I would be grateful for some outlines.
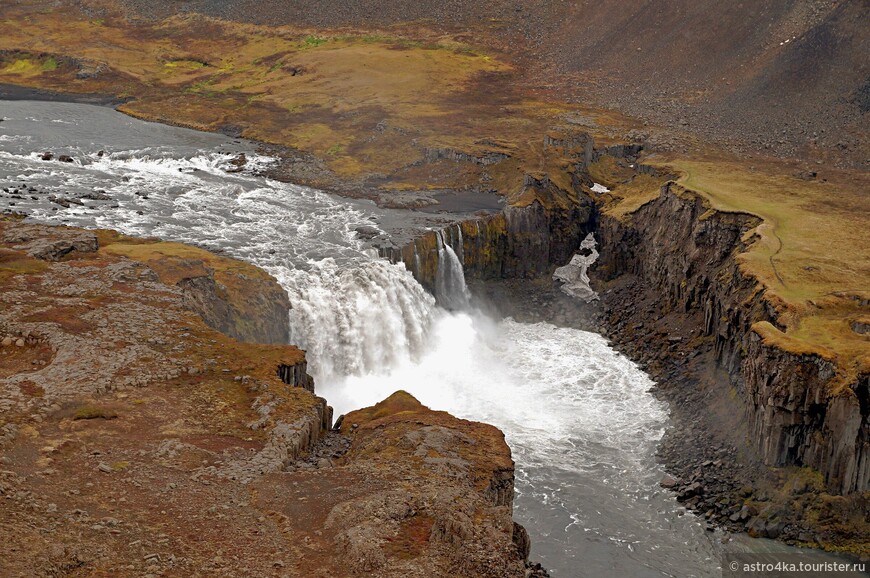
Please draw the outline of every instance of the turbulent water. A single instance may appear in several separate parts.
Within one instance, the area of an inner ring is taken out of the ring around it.
[[[719,576],[713,538],[657,484],[663,473],[654,460],[655,447],[667,423],[667,408],[649,394],[650,379],[596,334],[548,325],[489,319],[473,311],[462,273],[461,233],[456,229],[440,237],[437,303],[402,266],[380,260],[355,231],[360,225],[379,227],[394,217],[370,204],[337,198],[315,190],[270,181],[254,173],[270,160],[247,152],[249,163],[241,173],[229,162],[248,145],[217,136],[136,121],[104,108],[66,103],[0,102],[0,188],[18,189],[17,197],[0,193],[0,207],[24,211],[38,221],[117,229],[130,234],[153,235],[219,249],[267,269],[286,287],[291,299],[292,341],[307,349],[319,393],[327,397],[339,413],[378,401],[399,388],[408,390],[426,404],[464,417],[493,423],[504,431],[517,463],[516,519],[526,526],[533,540],[533,556],[558,576]],[[66,208],[49,200],[50,196],[76,199],[88,195],[110,200],[83,200]],[[73,156],[73,163],[40,160],[44,150]]]

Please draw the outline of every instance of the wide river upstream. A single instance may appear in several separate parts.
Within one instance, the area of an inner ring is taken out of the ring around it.
[[[362,226],[388,232],[404,219],[411,223],[413,214],[381,210],[369,202],[355,201],[257,176],[271,160],[254,154],[252,144],[222,136],[137,121],[108,108],[75,104],[0,100],[0,190],[0,208],[26,212],[33,221],[101,228],[192,243],[221,251],[260,266],[275,276],[291,296],[292,342],[307,350],[318,390],[341,413],[379,401],[397,389],[405,389],[429,406],[465,418],[492,423],[504,431],[517,465],[515,519],[527,528],[533,541],[532,559],[542,562],[557,577],[719,576],[720,534],[709,532],[657,484],[664,473],[653,456],[668,421],[668,408],[649,393],[652,381],[597,334],[542,323],[524,324],[508,319],[490,319],[469,307],[446,311],[417,283],[403,265],[383,261],[356,230]],[[239,173],[229,161],[240,151],[247,152],[248,164]],[[445,245],[445,272],[462,257]],[[465,291],[454,271],[448,291]],[[453,303],[464,303],[464,295],[443,295]],[[52,151],[55,160],[41,160],[44,151]],[[56,160],[65,153],[73,162]]]

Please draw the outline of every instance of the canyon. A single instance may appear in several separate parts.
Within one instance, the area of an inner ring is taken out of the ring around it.
[[[402,13],[365,1],[311,15],[290,2],[262,11],[208,1],[184,11],[151,3],[94,1],[72,8],[33,1],[2,8],[0,67],[2,97],[108,102],[132,117],[223,134],[227,141],[197,143],[191,164],[135,145],[136,128],[105,155],[57,139],[45,153],[24,148],[4,161],[30,180],[2,193],[3,206],[36,220],[184,241],[187,245],[4,220],[3,277],[15,304],[3,310],[5,345],[20,391],[7,401],[23,426],[8,430],[7,441],[31,457],[47,447],[82,449],[44,452],[39,471],[11,473],[3,492],[22,503],[15,516],[48,515],[62,534],[93,522],[90,516],[54,514],[51,504],[87,512],[52,475],[94,465],[107,477],[142,468],[145,477],[177,472],[175,508],[207,506],[194,492],[207,480],[216,512],[148,511],[145,491],[127,489],[158,526],[175,516],[221,520],[204,541],[208,552],[154,558],[146,547],[176,535],[151,536],[111,508],[104,512],[125,535],[136,550],[39,546],[45,567],[131,563],[136,568],[240,568],[281,575],[321,566],[323,574],[522,576],[531,572],[529,534],[511,519],[515,472],[510,449],[498,429],[428,409],[410,393],[386,391],[362,410],[349,385],[375,387],[360,376],[391,383],[404,361],[441,346],[428,331],[435,308],[462,312],[476,307],[532,325],[599,332],[651,377],[672,418],[657,452],[668,473],[659,480],[710,531],[721,529],[823,550],[870,556],[870,371],[867,213],[865,61],[847,65],[868,41],[861,2],[806,3],[787,9],[768,3],[719,9],[720,22],[671,1],[654,20],[675,25],[706,23],[700,45],[721,46],[730,22],[750,15],[787,40],[775,41],[747,28],[717,63],[696,45],[646,34],[646,5],[617,16],[608,3],[564,8],[584,26],[555,25],[552,3],[535,3],[503,18],[501,4],[444,12],[435,5]],[[23,376],[35,369],[53,377],[62,343],[71,344],[110,308],[152,307],[127,329],[106,372],[136,361],[116,392],[113,377],[33,386]],[[154,450],[157,436],[137,440],[134,429],[158,417],[151,403],[209,417],[195,426],[221,439],[197,440],[182,430],[175,448]],[[601,256],[588,271],[601,302],[585,304],[560,293],[552,272],[570,261],[590,233]],[[343,206],[311,192],[243,181],[252,175],[272,182],[305,185],[340,195],[352,217],[340,232],[315,220]],[[163,323],[197,346],[159,355],[125,345],[155,339],[156,350],[177,343],[158,336]],[[35,178],[62,154],[70,159],[69,195],[57,199],[55,176]],[[61,310],[39,300],[62,298],[37,286],[98,285],[102,297],[71,289]],[[255,557],[264,544],[292,543],[297,563]],[[237,530],[247,536],[245,561],[228,561],[221,544]],[[203,180],[191,191],[146,180],[172,172]],[[136,193],[88,180],[93,168],[138,185]],[[108,462],[105,440],[121,432],[129,445]],[[334,431],[323,388],[347,412]],[[45,479],[45,496],[14,489],[26,479]],[[324,295],[348,296],[335,314],[325,314]],[[316,251],[287,242],[319,236],[326,242]],[[279,204],[291,192],[312,204],[298,209]],[[369,313],[376,293],[383,301],[386,320]],[[389,324],[403,339],[382,347]],[[109,188],[108,199],[90,198],[95,187]],[[22,537],[17,564],[32,553]],[[184,459],[184,452],[201,453],[202,466]],[[159,311],[136,295],[168,304]],[[245,515],[220,517],[230,505]],[[524,460],[531,450],[510,443]],[[489,19],[468,23],[481,9]],[[212,347],[209,360],[191,358]],[[208,414],[216,403],[227,415]],[[199,152],[220,146],[203,161]]]
[[[867,523],[868,374],[865,356],[855,360],[789,337],[783,321],[789,309],[740,263],[756,238],[762,220],[752,214],[716,211],[703,196],[669,180],[658,194],[627,215],[615,216],[591,197],[588,171],[580,164],[576,190],[560,191],[562,199],[577,199],[560,207],[546,204],[554,195],[552,182],[528,181],[536,200],[526,207],[512,206],[496,217],[463,223],[443,233],[463,256],[469,278],[534,278],[565,262],[589,232],[601,242],[601,259],[593,269],[598,288],[603,287],[604,312],[593,323],[613,337],[618,347],[640,362],[660,384],[663,396],[676,404],[676,413],[697,427],[674,428],[666,445],[666,463],[681,462],[677,469],[683,479],[668,482],[686,502],[710,519],[753,535],[788,539],[821,547],[866,549]],[[428,234],[387,257],[405,262],[424,285],[432,286],[438,260],[436,246],[443,241],[440,235]],[[706,475],[703,470],[715,463],[719,468],[724,459],[739,466]],[[860,294],[836,296],[846,302],[863,302]],[[712,486],[690,484],[712,476]],[[636,164],[636,151],[625,164]],[[610,150],[622,156],[625,149]]]

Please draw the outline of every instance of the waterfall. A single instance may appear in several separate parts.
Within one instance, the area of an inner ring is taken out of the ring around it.
[[[265,161],[249,151],[243,172],[226,172],[234,145],[226,137],[136,121],[109,108],[70,104],[3,101],[3,134],[17,140],[0,139],[0,188],[18,185],[25,178],[42,192],[9,202],[10,196],[0,197],[0,207],[26,211],[36,221],[115,229],[131,235],[154,236],[208,247],[256,264],[275,276],[291,297],[291,340],[307,351],[308,369],[316,377],[318,390],[341,413],[376,403],[403,388],[432,408],[493,424],[504,430],[516,461],[517,498],[515,516],[528,526],[538,556],[561,576],[574,576],[581,562],[588,575],[645,576],[722,576],[706,532],[692,515],[684,515],[674,499],[657,485],[663,473],[655,461],[655,446],[667,424],[667,407],[648,393],[652,383],[630,360],[612,351],[604,338],[571,328],[492,320],[472,310],[445,312],[404,266],[377,259],[354,229],[383,215],[371,205],[256,176],[250,165]],[[445,307],[462,308],[469,303],[463,272],[462,230],[438,235],[436,294]],[[479,251],[490,235],[498,243],[497,231],[478,219],[470,232]],[[78,151],[76,163],[42,162],[39,151],[71,150]],[[58,206],[48,196],[81,197],[82,205]],[[421,261],[436,255],[420,254],[416,243],[414,260],[406,259],[421,274]],[[112,198],[101,202],[81,196],[100,188]]]
[[[464,265],[464,251],[463,238],[460,224],[457,224],[456,227],[458,239],[455,250],[458,257],[460,263]]]
[[[435,308],[435,301],[402,265],[374,259],[360,266],[342,267],[332,260],[323,260],[309,271],[293,270],[279,276],[279,280],[287,290],[293,307],[290,312],[290,341],[306,350],[316,377],[321,380],[340,375],[360,375],[390,367],[404,360],[417,358],[425,348],[427,334]]]
[[[445,242],[443,233],[439,230],[436,234],[438,246],[438,264],[436,273],[435,294],[438,304],[450,310],[461,310],[469,307],[470,295],[466,284],[462,265],[454,249]]]
[[[233,155],[200,146],[200,139],[221,141],[224,137],[182,131],[190,146],[152,146],[159,138],[141,138],[144,148],[116,150],[104,155],[84,149],[77,155],[81,163],[49,163],[28,151],[9,153],[0,149],[0,183],[6,184],[1,175],[31,174],[30,181],[46,192],[24,207],[37,220],[120,230],[126,234],[158,237],[218,249],[231,256],[252,262],[270,272],[286,290],[293,308],[289,311],[290,341],[307,351],[308,369],[320,383],[338,376],[362,375],[417,358],[425,351],[436,310],[435,300],[403,265],[375,258],[372,249],[355,232],[360,223],[371,223],[379,214],[368,205],[337,198],[320,191],[258,177],[253,170],[269,161],[249,151],[244,171],[226,172]],[[72,198],[100,187],[112,201],[83,200],[66,211],[58,211],[47,193]],[[75,132],[91,125],[45,123],[47,135],[58,142],[79,143]],[[146,130],[178,132],[161,126],[135,124]],[[128,139],[126,128],[120,128],[116,138]],[[420,270],[420,255],[415,255],[416,266]],[[86,136],[85,143],[97,137]]]
[[[421,269],[421,263],[416,241],[414,241],[414,250],[415,268],[414,273],[419,276]]]

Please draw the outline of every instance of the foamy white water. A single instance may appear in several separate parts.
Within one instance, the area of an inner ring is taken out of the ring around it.
[[[544,323],[524,324],[508,319],[496,322],[477,315],[440,312],[436,320],[428,352],[418,361],[408,361],[386,371],[329,381],[321,389],[339,413],[375,403],[398,389],[406,390],[430,407],[446,410],[460,417],[494,424],[504,431],[517,463],[516,516],[537,539],[533,549],[552,569],[555,576],[715,576],[716,562],[712,547],[693,515],[678,516],[672,496],[657,487],[663,473],[652,458],[667,421],[667,408],[647,392],[654,383],[628,359],[612,350],[601,335]]]
[[[505,432],[517,463],[516,519],[528,527],[533,540],[533,554],[558,576],[713,576],[719,574],[711,542],[694,517],[684,516],[673,498],[656,485],[662,474],[653,454],[667,422],[666,407],[648,393],[652,383],[637,367],[608,347],[600,335],[550,325],[495,321],[467,311],[468,296],[461,267],[461,231],[450,229],[440,243],[439,294],[453,312],[440,308],[404,268],[381,260],[354,232],[359,225],[378,226],[386,214],[373,206],[254,176],[253,172],[227,173],[232,154],[218,151],[233,146],[227,138],[134,121],[107,109],[54,103],[0,103],[6,121],[0,124],[0,153],[0,187],[35,186],[16,200],[0,195],[0,208],[12,205],[40,221],[117,229],[130,234],[153,235],[219,249],[267,269],[288,290],[293,306],[290,316],[293,341],[307,350],[318,389],[341,413],[379,401],[397,389],[406,389],[432,408],[447,410],[461,417],[494,423]],[[66,209],[47,200],[50,194],[73,198],[103,190],[111,201],[87,200]],[[45,149],[75,157],[73,164],[39,160]],[[270,161],[248,153],[252,166]]]

